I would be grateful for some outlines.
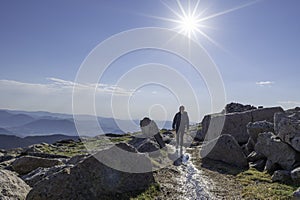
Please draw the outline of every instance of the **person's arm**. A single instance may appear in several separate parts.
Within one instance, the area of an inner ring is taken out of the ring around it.
[[[187,113],[186,117],[187,115],[187,132],[189,129],[189,118]]]
[[[175,125],[177,120],[177,115],[176,113],[173,120],[172,129],[175,129]]]

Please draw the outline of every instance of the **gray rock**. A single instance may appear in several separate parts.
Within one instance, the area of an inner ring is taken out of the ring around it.
[[[246,158],[241,148],[233,136],[224,134],[217,138],[217,139],[213,140],[202,146],[202,148],[200,152],[201,156],[203,159],[207,159],[207,158],[212,160],[221,161],[241,168],[245,168],[248,167],[247,159]]]
[[[275,129],[276,133],[282,140],[283,141],[289,144],[296,150],[300,153],[300,112],[295,112],[293,113],[277,113],[275,116]]]
[[[170,144],[172,142],[172,138],[170,136],[164,135],[162,136],[164,137],[162,137],[165,144]]]
[[[300,198],[300,187],[295,191],[294,190],[293,195],[292,199],[295,200],[299,200]]]
[[[132,139],[132,140],[127,143],[131,145],[139,152],[144,153],[148,152],[149,153],[154,152],[160,149],[158,143],[153,139],[155,138],[145,138],[141,135],[138,137],[136,137]]]
[[[249,162],[253,162],[263,159],[267,158],[263,155],[254,151],[250,153],[247,157],[247,161]]]
[[[158,151],[159,149],[159,145],[155,142],[151,140],[146,140],[148,141],[139,146],[137,150],[142,153],[151,152]]]
[[[89,199],[93,200],[100,199],[106,199],[117,196],[119,194],[139,191],[149,187],[149,185],[154,184],[154,178],[152,172],[130,173],[111,168],[104,163],[111,161],[112,162],[120,167],[131,168],[150,167],[150,168],[146,170],[151,170],[151,163],[149,159],[144,154],[134,153],[135,157],[121,156],[118,160],[112,158],[119,154],[118,148],[127,149],[133,149],[127,144],[123,144],[123,146],[114,146],[108,149],[99,152],[93,156],[90,156],[73,167],[67,168],[39,182],[30,192],[27,197],[28,200],[43,199]],[[99,162],[96,158],[100,158],[104,162]]]
[[[21,179],[14,173],[10,171],[0,169],[0,199],[3,200],[25,200],[26,197],[31,188]]]
[[[246,156],[247,154],[247,156],[252,152],[254,151],[255,143],[251,137],[249,137],[248,141],[245,145],[244,148],[244,152]]]
[[[35,183],[36,184],[45,178],[50,176],[68,167],[70,167],[70,165],[59,165],[61,166],[56,166],[49,168],[38,168],[27,174],[22,176],[21,178],[26,182],[29,186],[34,187]]]
[[[263,155],[267,158],[266,169],[267,171],[271,170],[278,165],[283,169],[287,170],[291,170],[296,162],[297,160],[297,155],[296,151],[287,144],[283,142],[271,132],[266,132],[268,133],[262,133],[258,136],[256,145],[255,146],[255,151]]]
[[[277,170],[273,173],[272,177],[272,181],[274,182],[289,183],[291,182],[291,172],[288,170]]]
[[[266,161],[268,160],[265,159],[261,159],[253,162],[249,162],[249,166],[258,170],[258,171],[262,171],[260,172],[264,171],[266,165]]]
[[[265,120],[263,121],[249,122],[247,125],[247,131],[250,137],[253,141],[255,143],[257,142],[257,138],[260,133],[267,132],[274,132],[274,124]]]
[[[67,164],[71,164],[74,165],[78,163],[83,160],[89,156],[88,154],[84,154],[82,155],[78,155],[74,156],[67,161]]]
[[[34,153],[39,152],[39,153],[43,152],[38,148],[42,146],[43,145],[37,144],[39,145],[34,144],[35,145],[30,145],[29,147],[25,148],[23,148],[21,154],[26,155],[29,153]]]
[[[246,145],[246,155],[247,155],[253,151],[254,151],[254,147],[257,141],[257,138],[259,133],[268,132],[274,132],[274,124],[265,120],[263,121],[249,122],[247,125],[247,132],[249,136],[249,137],[248,141]]]
[[[69,156],[61,155],[51,154],[40,152],[28,152],[26,155],[38,157],[45,158],[63,158],[61,159],[66,158],[70,158]]]
[[[40,167],[46,168],[55,166],[63,164],[62,161],[61,161],[57,159],[49,159],[36,157],[28,156],[24,156],[15,160],[11,165],[12,169],[21,175],[26,174]]]
[[[257,109],[256,107],[249,105],[244,105],[239,103],[235,103],[234,102],[227,104],[225,107],[225,112],[228,113],[244,112],[245,111]]]
[[[294,169],[291,171],[291,177],[294,182],[299,184],[300,182],[300,167],[298,167]]]
[[[2,154],[2,157],[0,154],[0,163],[3,162],[10,160],[14,158],[14,156],[5,154]]]
[[[196,133],[195,135],[194,133],[194,140],[199,141],[204,141],[205,137],[205,133],[201,130],[197,130]]]
[[[247,124],[250,122],[262,121],[265,120],[269,122],[274,122],[274,114],[278,112],[283,112],[283,109],[280,107],[272,107],[270,108],[264,108],[251,110],[243,112],[224,114],[214,114],[205,116],[202,122],[202,129],[203,133],[208,140],[214,139],[220,135],[218,134],[229,134],[233,136],[239,143],[247,143],[249,138],[249,134],[247,132]]]

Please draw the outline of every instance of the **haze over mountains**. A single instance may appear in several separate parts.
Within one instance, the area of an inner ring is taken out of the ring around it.
[[[65,139],[74,139],[79,138],[72,115],[67,114],[53,113],[40,111],[34,112],[25,111],[7,110],[2,109],[0,112],[0,148],[8,148],[23,147],[42,142],[52,143],[58,140]],[[84,135],[82,134],[79,136],[94,136],[106,133],[122,134],[128,131],[133,132],[139,131],[139,125],[138,127],[139,120],[134,120],[134,124],[131,120],[122,120],[110,118],[97,117],[99,123],[103,131],[101,132],[98,127],[92,121],[93,116],[85,115],[81,115],[80,118],[85,130]],[[171,121],[164,122],[158,121],[159,128],[171,128]],[[118,124],[121,124],[122,130],[119,128]]]

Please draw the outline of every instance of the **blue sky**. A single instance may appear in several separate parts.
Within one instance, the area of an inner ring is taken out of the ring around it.
[[[176,1],[140,0],[83,1],[73,0],[35,1],[31,0],[23,1],[0,1],[0,65],[1,69],[0,80],[1,99],[0,108],[28,110],[43,110],[55,112],[72,112],[70,87],[82,62],[92,49],[102,41],[114,34],[134,28],[149,27],[156,27],[173,28],[176,24],[149,16],[156,16],[168,18],[177,18],[164,4],[178,10]],[[199,34],[198,41],[207,51],[219,69],[223,79],[227,97],[227,102],[233,101],[258,105],[270,106],[279,105],[285,108],[300,106],[299,82],[300,60],[300,22],[300,2],[296,0],[261,0],[251,5],[205,21],[206,25],[213,28],[202,29],[223,48],[218,47]],[[194,74],[190,65],[172,55],[157,51],[146,50],[139,52],[134,52],[113,63],[102,80],[104,84],[113,85],[121,75],[133,67],[144,63],[155,62],[172,66],[186,76],[196,91],[201,103],[200,108],[200,113],[195,112],[193,108],[186,105],[194,120],[198,120],[195,116],[202,116],[210,111],[209,96],[202,78]],[[172,97],[167,90],[156,85],[152,85],[141,89],[130,106],[133,118],[139,118],[147,114],[151,105],[157,104],[166,105],[168,119],[177,111],[178,104]],[[249,0],[200,0],[199,9],[207,8],[205,15],[210,15],[253,2]],[[97,114],[104,116],[111,116],[106,97],[99,96],[99,110]],[[158,107],[152,112],[153,117],[161,118],[162,110]],[[191,1],[191,5],[195,5],[196,1]],[[182,1],[184,7],[187,1]]]

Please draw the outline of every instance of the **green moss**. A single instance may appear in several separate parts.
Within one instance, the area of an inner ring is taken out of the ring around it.
[[[65,144],[60,146],[50,145],[44,145],[38,149],[45,153],[57,155],[62,155],[71,157],[77,155],[79,155],[85,153],[85,149],[84,145],[80,142],[75,142],[77,143]]]
[[[158,183],[154,183],[156,184],[153,184],[146,190],[137,196],[135,197],[130,198],[130,200],[149,200],[153,199],[159,195],[160,191],[160,185]]]
[[[255,169],[251,168],[250,169],[241,173],[236,176],[236,178],[242,185],[242,197],[245,199],[275,199],[273,200],[280,199],[291,199],[292,195],[293,192],[297,189],[297,185],[288,185],[280,183],[275,182],[273,183],[271,179],[271,175],[265,172],[260,172]]]
[[[127,142],[131,140],[132,138],[128,136],[123,136],[123,137],[109,138],[110,141],[114,143],[125,142]]]

